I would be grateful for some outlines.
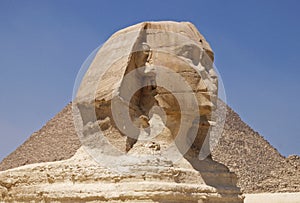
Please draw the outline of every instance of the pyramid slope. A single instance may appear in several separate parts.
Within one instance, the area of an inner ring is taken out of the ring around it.
[[[300,191],[300,179],[295,177],[300,177],[300,156],[291,156],[287,158],[283,156],[266,140],[257,132],[256,132],[245,123],[241,119],[238,114],[234,112],[231,108],[227,106],[227,116],[223,134],[219,141],[219,145],[214,150],[212,154],[214,160],[224,164],[232,171],[236,173],[239,179],[238,185],[242,188],[243,191],[248,193],[259,192],[292,192]]]
[[[284,157],[261,136],[240,119],[240,117],[231,109],[227,106],[227,114],[225,126],[223,134],[220,139],[219,144],[213,152],[212,155],[215,160],[226,165],[230,170],[235,172],[239,179],[238,184],[241,188],[243,192],[249,193],[258,192],[283,192],[287,191],[292,192],[300,192],[300,160],[299,156]],[[63,160],[72,157],[80,146],[80,142],[76,134],[72,118],[72,105],[68,104],[66,107],[37,132],[33,133],[26,142],[25,142],[12,153],[4,159],[0,164],[0,171],[28,164],[43,162]]]
[[[72,107],[71,102],[60,112],[49,121],[38,131],[34,133],[21,145],[13,152],[3,159],[0,165],[0,171],[1,171],[20,166],[35,163],[53,161],[57,161],[67,159],[73,156],[81,144],[76,134],[72,118]]]

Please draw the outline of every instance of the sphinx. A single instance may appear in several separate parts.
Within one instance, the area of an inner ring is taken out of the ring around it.
[[[216,203],[220,202],[242,203],[243,199],[240,189],[236,186],[237,178],[227,167],[213,160],[210,155],[212,142],[222,132],[222,112],[218,107],[218,77],[213,66],[214,55],[210,46],[194,25],[188,22],[179,22],[163,21],[161,22],[143,22],[121,30],[112,35],[95,53],[85,65],[85,72],[78,82],[79,86],[75,91],[72,104],[74,123],[82,145],[73,157],[63,161],[33,164],[12,169],[0,173],[0,200],[9,201],[46,201],[66,202],[70,201],[87,202],[190,202]]]

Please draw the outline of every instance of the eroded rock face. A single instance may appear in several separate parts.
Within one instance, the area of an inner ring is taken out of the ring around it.
[[[81,83],[73,105],[76,130],[83,145],[72,158],[64,161],[35,164],[0,172],[0,200],[24,202],[28,201],[89,202],[206,202],[243,202],[240,191],[236,184],[236,176],[223,165],[212,160],[209,155],[209,147],[205,141],[210,135],[211,125],[215,122],[213,113],[217,106],[218,81],[212,65],[213,59],[213,52],[204,38],[191,23],[163,22],[146,22],[129,27],[114,34],[97,53]],[[204,160],[199,160],[199,152],[206,156]]]
[[[8,170],[0,173],[0,201],[30,202],[28,201],[44,202],[151,202],[242,202],[237,196],[239,193],[235,186],[236,182],[235,174],[229,172],[226,167],[209,159],[202,161],[181,161],[175,164],[162,159],[152,160],[146,164],[135,165],[130,167],[130,171],[126,172],[115,172],[98,164],[87,154],[83,148],[80,148],[72,158],[64,161],[41,163],[24,166]]]

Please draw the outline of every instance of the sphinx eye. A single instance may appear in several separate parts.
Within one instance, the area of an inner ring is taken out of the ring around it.
[[[200,48],[195,45],[191,44],[187,45],[185,45],[179,49],[178,54],[178,55],[186,58],[191,60],[192,61],[194,65],[198,65],[200,60]]]

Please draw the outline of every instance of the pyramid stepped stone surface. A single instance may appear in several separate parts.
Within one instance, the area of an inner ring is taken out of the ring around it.
[[[1,163],[0,170],[5,170],[16,167],[29,164],[43,162],[55,161],[64,160],[70,158],[74,155],[81,144],[75,131],[75,129],[72,114],[72,105],[68,104],[65,108],[49,121],[38,131],[34,133],[21,145],[12,153],[7,157],[3,159]]]
[[[239,178],[239,182],[238,184],[244,192],[249,193],[274,192],[300,192],[300,157],[297,155],[292,155],[286,158],[279,153],[274,147],[257,132],[252,129],[245,123],[241,119],[238,114],[234,112],[231,108],[227,107],[227,116],[223,134],[219,141],[219,143],[212,153],[214,160],[224,164],[230,168],[230,170],[235,172]]]

